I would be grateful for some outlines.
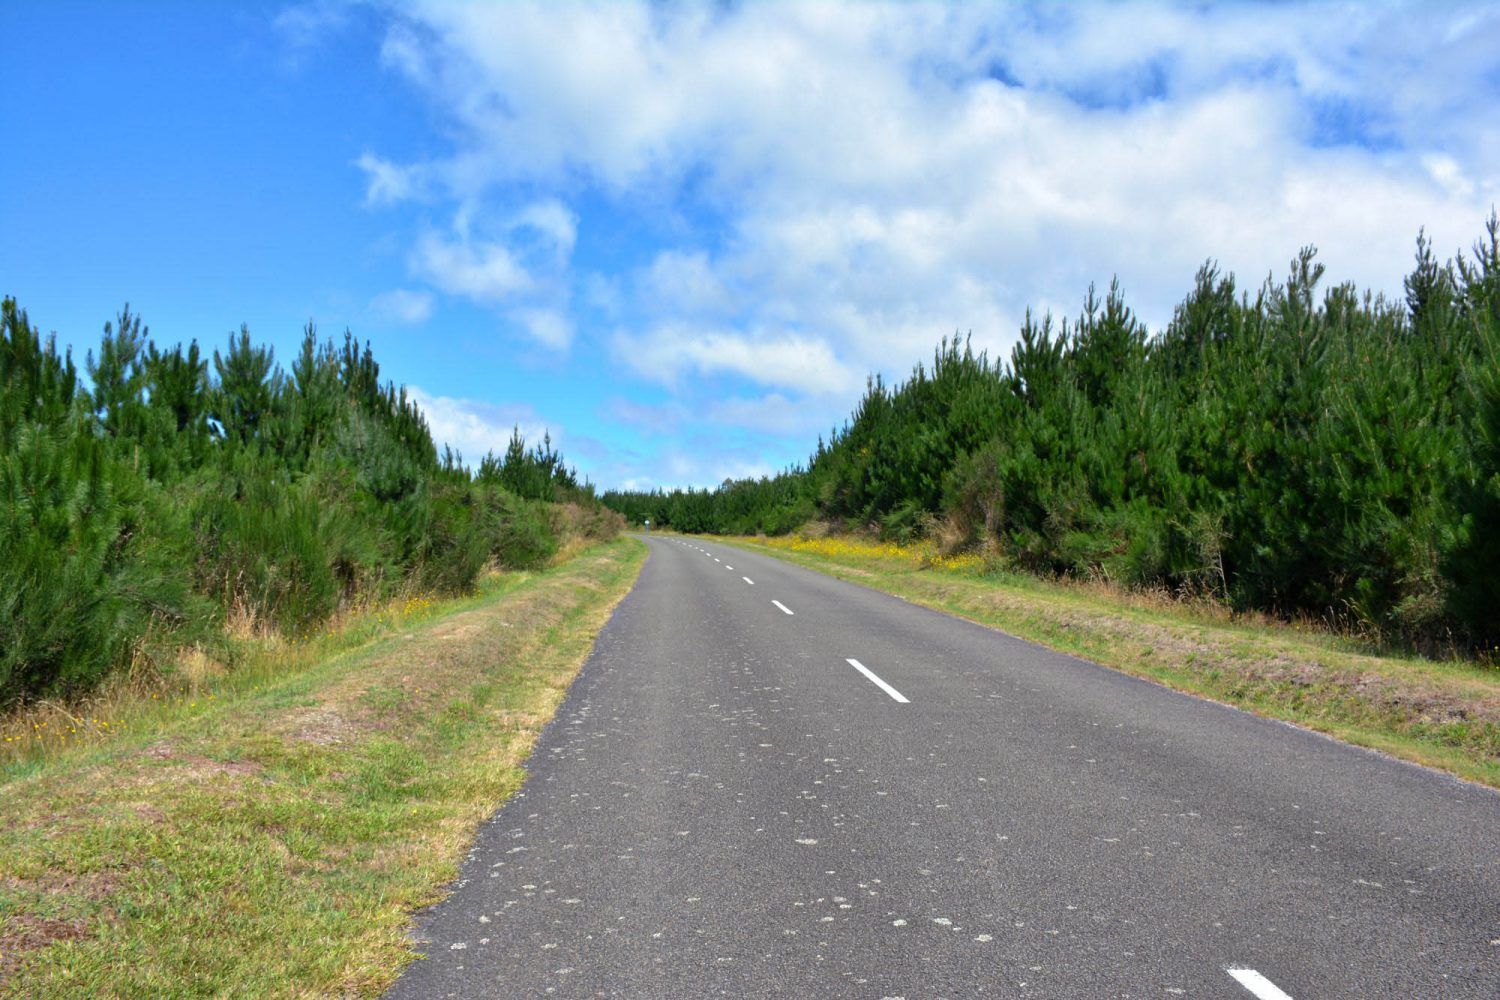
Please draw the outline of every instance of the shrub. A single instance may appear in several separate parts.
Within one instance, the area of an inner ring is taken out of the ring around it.
[[[17,698],[69,693],[92,686],[128,657],[155,618],[167,622],[181,619],[185,608],[185,585],[175,567],[142,556],[143,525],[148,515],[144,483],[127,467],[107,457],[99,441],[72,422],[57,429],[25,428],[16,433],[0,457],[0,635],[0,704]]]
[[[497,491],[491,494],[493,529],[492,555],[498,564],[507,569],[527,570],[541,568],[557,553],[558,543],[544,505],[515,497],[507,493]]]

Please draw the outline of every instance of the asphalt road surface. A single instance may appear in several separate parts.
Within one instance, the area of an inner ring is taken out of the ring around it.
[[[1500,796],[1484,789],[1111,671],[891,597],[736,548],[656,535],[638,584],[619,606],[534,754],[525,787],[483,827],[452,896],[419,920],[425,952],[390,992],[393,997],[1160,997],[1500,997]]]

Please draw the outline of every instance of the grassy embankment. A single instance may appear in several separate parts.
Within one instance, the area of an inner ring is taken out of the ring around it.
[[[1234,616],[1221,606],[1096,585],[1047,581],[1026,575],[996,571],[973,553],[942,559],[930,546],[881,543],[846,537],[789,538],[724,538],[720,540],[765,553],[1005,631],[1016,636],[1181,690],[1230,704],[1500,788],[1500,669],[1462,661],[1442,661],[1375,653],[1359,642],[1318,627],[1289,625],[1258,616]]]
[[[479,823],[520,786],[526,758],[615,604],[628,591],[644,559],[644,545],[620,539],[584,549],[543,572],[491,575],[473,597],[440,602],[406,601],[300,644],[267,641],[264,649],[227,674],[204,673],[188,694],[120,697],[78,719],[58,709],[35,723],[72,729],[68,739],[16,739],[0,747],[0,996],[305,996],[378,994],[416,954],[406,934],[413,909],[440,899]]]

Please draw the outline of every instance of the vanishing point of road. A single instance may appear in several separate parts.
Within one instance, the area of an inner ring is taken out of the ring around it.
[[[390,997],[961,997],[1500,998],[1500,795],[1446,776],[1186,695],[771,558],[693,539],[652,535],[648,561],[539,741],[523,788],[482,829],[451,897],[420,920],[426,954],[393,988]]]

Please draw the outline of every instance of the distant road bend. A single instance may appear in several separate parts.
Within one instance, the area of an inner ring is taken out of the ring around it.
[[[525,787],[483,827],[453,895],[421,920],[428,958],[413,965],[389,994],[395,998],[502,997],[1284,997],[1500,997],[1500,797],[1485,789],[1185,695],[758,554],[684,538],[649,536],[650,558],[537,746]]]

